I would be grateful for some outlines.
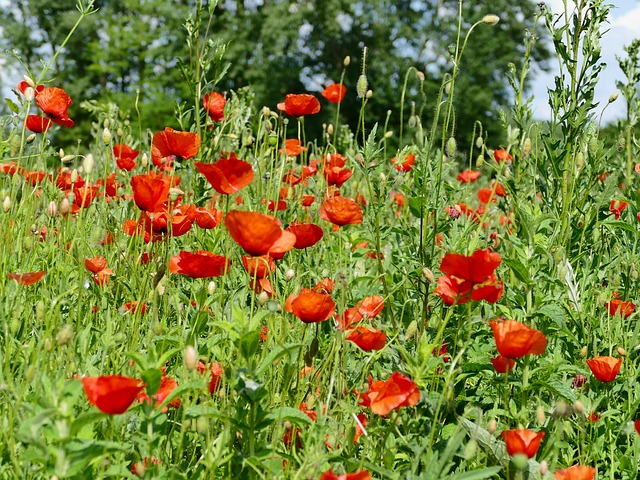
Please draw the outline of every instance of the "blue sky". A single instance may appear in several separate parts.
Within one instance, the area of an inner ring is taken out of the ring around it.
[[[633,39],[640,38],[640,0],[613,0],[607,3],[615,5],[610,18],[609,30],[601,40],[602,50],[602,61],[607,64],[596,89],[596,101],[600,102],[597,113],[607,104],[610,95],[617,91],[616,86],[616,80],[623,80],[624,76],[618,66],[616,55],[622,57],[624,54],[623,47],[630,44]],[[540,73],[536,76],[532,93],[535,98],[533,104],[535,119],[548,120],[551,112],[547,102],[547,89],[553,85],[554,70],[544,74]],[[625,116],[626,108],[624,100],[620,97],[617,101],[607,108],[603,116],[603,124]],[[563,11],[563,0],[548,0],[545,2],[555,14]]]

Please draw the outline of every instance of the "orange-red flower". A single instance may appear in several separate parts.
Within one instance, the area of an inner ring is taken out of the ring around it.
[[[138,401],[142,403],[143,402],[153,403],[155,408],[158,409],[172,391],[178,387],[177,381],[173,378],[168,376],[166,373],[165,366],[162,370],[161,382],[159,387],[155,394],[150,398],[146,392],[141,391],[137,397]],[[161,410],[164,412],[168,411],[168,407],[178,408],[181,402],[180,398],[175,398]]]
[[[209,116],[213,122],[218,122],[224,120],[224,111],[226,100],[223,95],[217,92],[211,92],[206,94],[203,99],[203,105]]]
[[[602,382],[610,382],[614,380],[619,373],[623,359],[621,358],[617,359],[611,356],[599,356],[592,359],[586,361],[586,362],[596,379]]]
[[[252,256],[260,256],[269,253],[273,256],[287,252],[295,245],[296,239],[294,234],[288,231],[282,230],[279,221],[270,215],[266,215],[256,212],[252,212],[232,210],[225,217],[224,224],[232,238],[244,249],[246,253]]]
[[[401,163],[395,157],[390,160],[396,170],[400,172],[407,172],[412,170],[414,164],[416,159],[415,154],[408,154]]]
[[[327,163],[323,171],[325,180],[329,186],[335,186],[339,188],[354,174],[350,169],[339,166],[333,166]]]
[[[323,90],[322,95],[327,100],[332,103],[341,103],[343,99],[346,94],[346,87],[342,84],[331,84]]]
[[[44,277],[46,272],[43,269],[42,271],[30,272],[20,274],[16,273],[7,273],[8,277],[14,280],[18,283],[26,286],[31,285],[37,282]]]
[[[172,273],[182,274],[191,278],[205,278],[221,276],[227,273],[230,264],[230,260],[223,256],[217,255],[204,250],[198,250],[194,253],[186,251],[181,251],[178,256],[173,256],[169,263],[169,271]]]
[[[512,157],[506,150],[502,149],[495,149],[494,152],[494,159],[498,162],[509,161],[513,161]]]
[[[132,149],[131,147],[125,144],[116,144],[113,148],[113,153],[116,160],[116,164],[119,169],[127,171],[131,171],[136,165],[135,160],[141,151]]]
[[[320,103],[315,96],[308,94],[287,94],[284,103],[278,104],[278,108],[285,111],[289,115],[293,117],[299,117],[318,113],[320,110]]]
[[[312,291],[314,290],[304,288],[291,303],[291,309],[293,314],[305,323],[316,323],[326,321],[335,314],[335,303],[329,294]]]
[[[616,315],[616,313],[620,314],[622,317],[627,318],[633,313],[636,306],[633,302],[620,300],[618,291],[613,293],[611,301],[607,302],[607,307],[610,315]]]
[[[223,211],[213,208],[209,209],[201,207],[197,207],[195,210],[195,220],[198,226],[203,229],[211,229],[216,227],[222,221],[223,215]]]
[[[300,139],[287,139],[285,142],[285,149],[278,149],[279,153],[286,153],[286,155],[290,157],[294,157],[300,155],[302,151],[306,151],[308,149],[301,145]]]
[[[294,248],[299,249],[304,249],[314,245],[323,238],[323,232],[321,228],[315,224],[291,222],[291,224],[285,229],[288,231],[296,235],[296,240]]]
[[[545,432],[539,432],[537,433],[528,429],[517,429],[513,430],[503,431],[500,436],[505,442],[508,454],[513,456],[519,453],[524,454],[529,458],[533,458],[536,454],[539,448],[542,439],[545,435]]]
[[[342,226],[350,224],[360,224],[363,220],[363,213],[361,207],[352,199],[339,196],[335,196],[325,200],[320,208],[320,218],[330,222],[338,226]]]
[[[481,172],[472,170],[471,169],[467,169],[458,174],[456,179],[462,183],[469,183],[474,182],[481,176]]]
[[[628,206],[628,202],[620,200],[614,200],[616,199],[612,200],[609,207],[609,211],[614,214],[616,220],[620,220],[621,214]]]
[[[364,470],[357,472],[339,475],[334,473],[332,469],[329,469],[320,476],[319,480],[371,480],[372,476],[368,471]]]
[[[557,470],[554,475],[556,480],[594,480],[597,472],[595,468],[587,466],[577,465],[568,468]]]
[[[250,163],[236,158],[235,153],[232,152],[228,158],[222,158],[216,162],[211,164],[196,162],[194,164],[199,172],[205,176],[207,180],[216,191],[221,194],[230,194],[235,193],[251,183],[254,178],[254,172]]]
[[[63,89],[56,87],[45,87],[41,89],[36,89],[35,99],[38,106],[54,123],[70,128],[74,126],[74,121],[69,118],[68,113],[68,109],[72,102],[71,98]]]
[[[177,156],[185,159],[190,159],[197,155],[200,144],[200,138],[197,133],[177,131],[167,126],[164,131],[156,132],[153,136],[151,153],[154,165],[164,171],[171,171],[173,168],[173,163]]]
[[[513,359],[505,357],[499,354],[497,357],[489,359],[497,372],[502,374],[510,372],[515,366],[515,362]]]
[[[86,269],[93,273],[92,277],[97,284],[101,286],[106,285],[109,281],[109,276],[113,274],[113,271],[109,268],[107,268],[107,259],[101,256],[90,258],[84,259],[84,264]]]
[[[396,371],[385,381],[379,380],[370,384],[369,391],[360,394],[360,404],[371,409],[373,413],[380,415],[386,415],[392,411],[405,406],[413,406],[417,404],[420,398],[420,392],[416,384],[411,379]]]
[[[275,261],[269,254],[257,257],[243,256],[242,259],[243,266],[250,277],[260,279],[269,276],[276,269]]]
[[[383,332],[379,330],[362,326],[358,326],[350,331],[346,338],[346,340],[353,342],[361,349],[365,351],[381,350],[386,344],[387,335]]]
[[[142,211],[153,212],[160,210],[163,204],[168,201],[168,196],[171,185],[171,178],[152,171],[147,174],[134,176],[130,182],[133,189],[134,199],[135,203]]]
[[[84,390],[89,402],[104,413],[111,414],[123,414],[136,399],[138,395],[145,386],[140,380],[124,376],[116,375],[109,376],[91,377],[85,377],[81,380]]]
[[[533,329],[522,323],[514,320],[506,320],[502,321],[494,320],[489,322],[493,332],[498,352],[503,356],[512,359],[517,359],[529,354],[540,355],[545,351],[547,343],[547,339],[541,331]]]
[[[42,133],[46,131],[50,128],[52,124],[52,120],[38,115],[28,115],[25,124],[26,129],[32,132],[37,133]]]

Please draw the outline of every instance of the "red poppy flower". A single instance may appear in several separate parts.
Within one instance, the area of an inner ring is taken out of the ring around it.
[[[203,101],[203,105],[209,116],[213,122],[218,122],[224,120],[224,111],[226,100],[223,95],[217,92],[211,92],[204,95]]]
[[[381,350],[386,344],[387,335],[383,331],[362,326],[359,326],[350,331],[346,338],[346,340],[353,342],[361,349],[366,352],[376,350]]]
[[[111,414],[123,414],[136,399],[138,395],[145,386],[140,380],[124,376],[114,375],[109,376],[91,377],[85,377],[81,380],[84,390],[89,402],[104,413]]]
[[[332,469],[329,469],[320,476],[319,480],[371,480],[372,477],[370,473],[364,470],[358,472],[338,475],[339,474],[334,473]]]
[[[232,152],[228,158],[222,158],[213,164],[209,164],[200,162],[193,162],[199,172],[205,176],[207,180],[216,191],[221,194],[230,194],[235,193],[251,183],[254,178],[254,172],[250,163],[236,158],[235,154]]]
[[[133,189],[134,199],[135,203],[142,211],[153,212],[160,210],[163,204],[168,201],[168,196],[171,185],[171,178],[151,171],[149,174],[133,176],[130,182]]]
[[[380,415],[386,415],[392,411],[405,406],[413,406],[417,404],[420,398],[420,392],[417,386],[411,379],[396,371],[385,381],[379,380],[370,384],[369,391],[364,393],[360,394],[360,404],[371,409],[373,413]]]
[[[7,163],[0,163],[0,172],[5,174],[12,175],[22,170],[21,167],[19,167],[17,163],[13,161],[11,161]]]
[[[492,203],[496,203],[496,199],[495,198],[496,196],[494,191],[490,189],[486,188],[482,188],[478,190],[477,195],[479,201],[481,205],[485,205],[492,202]]]
[[[620,200],[614,200],[616,199],[612,200],[611,201],[609,208],[609,212],[613,213],[615,217],[616,220],[619,220],[621,216],[621,213],[628,207],[628,203],[624,201]]]
[[[39,171],[30,171],[24,170],[20,172],[24,177],[26,182],[33,186],[36,186],[41,183],[47,178],[51,179],[51,175],[47,174],[47,172]]]
[[[321,228],[315,224],[291,222],[291,224],[285,229],[288,231],[296,235],[296,240],[294,248],[299,249],[304,249],[314,245],[323,238],[323,232]]]
[[[230,260],[223,256],[217,255],[204,250],[198,250],[194,253],[186,251],[181,251],[178,256],[173,256],[169,263],[169,271],[187,276],[191,278],[205,278],[221,276],[227,273],[230,264]]]
[[[333,103],[341,103],[343,99],[346,94],[346,87],[342,84],[332,84],[325,88],[322,93],[322,96],[330,102]]]
[[[146,392],[142,391],[139,394],[137,398],[139,402],[146,402],[153,403],[155,408],[158,409],[171,392],[178,387],[177,381],[174,378],[167,376],[163,366],[163,369],[160,386],[155,394],[150,398]],[[168,407],[177,408],[180,406],[181,400],[177,397],[162,409],[163,413],[168,411]]]
[[[536,454],[539,448],[542,439],[545,435],[545,432],[536,432],[526,429],[517,429],[513,430],[503,431],[500,436],[505,442],[508,454],[513,456],[519,453],[525,455],[529,458],[533,458]]]
[[[493,181],[491,185],[491,189],[497,196],[505,198],[506,194],[506,189],[501,183]]]
[[[243,266],[250,277],[259,279],[270,275],[276,269],[275,261],[271,256],[267,255],[256,257],[243,256],[242,259]]]
[[[103,179],[102,178],[97,180],[96,183],[97,186],[104,186],[104,192],[105,196],[109,198],[117,196],[117,190],[121,185],[116,182],[116,174],[117,173],[113,172]]]
[[[80,187],[76,186],[73,191],[74,195],[74,204],[81,208],[87,208],[95,198],[98,194],[99,186],[97,185],[86,184]]]
[[[285,111],[289,115],[293,117],[297,117],[319,113],[320,109],[320,103],[315,96],[308,94],[286,94],[285,101],[283,104],[278,104],[278,108]]]
[[[640,435],[640,419],[638,419],[634,421],[634,427],[637,433]]]
[[[360,224],[363,220],[363,213],[361,207],[352,199],[344,197],[336,196],[325,200],[320,208],[320,218],[328,221],[338,226],[342,226],[350,224]]]
[[[50,128],[52,124],[52,120],[46,118],[39,115],[28,115],[25,124],[26,129],[32,132],[37,133],[41,133],[46,132]]]
[[[116,144],[113,148],[113,153],[116,160],[116,164],[119,169],[127,171],[131,171],[136,165],[135,159],[137,158],[141,151],[132,149],[131,147],[125,144]]]
[[[498,352],[503,356],[512,359],[520,358],[529,354],[540,355],[546,350],[547,340],[543,333],[538,330],[533,329],[515,320],[508,320],[500,321],[494,320],[489,322],[493,332]]]
[[[144,302],[131,301],[126,303],[123,306],[124,310],[129,311],[133,313],[139,312],[143,316],[146,312],[147,314],[148,307],[148,303]]]
[[[214,208],[208,209],[200,207],[195,208],[195,220],[198,226],[203,229],[211,229],[216,227],[222,220],[223,216],[223,212]]]
[[[63,89],[56,87],[46,87],[41,89],[36,89],[35,101],[38,106],[54,123],[70,128],[74,126],[74,121],[69,118],[68,113],[68,109],[72,102],[71,98]]]
[[[294,246],[296,240],[295,235],[290,232],[282,230],[280,226],[280,222],[272,216],[254,212],[232,210],[226,215],[224,223],[232,238],[244,249],[246,253],[252,256],[260,256],[269,253],[273,256],[287,252]]]
[[[354,444],[358,442],[359,437],[363,434],[365,430],[364,430],[368,422],[368,417],[364,414],[361,413],[356,416],[358,421],[357,420],[356,425],[354,437]]]
[[[200,138],[197,133],[177,131],[167,126],[164,131],[155,133],[152,142],[152,147],[151,152],[154,165],[164,171],[171,171],[173,168],[173,163],[177,156],[186,159],[190,159],[197,155],[200,144]]]
[[[315,197],[312,195],[308,194],[304,194],[302,197],[301,204],[302,206],[307,207],[311,206],[314,202],[315,201]]]
[[[494,152],[494,159],[498,162],[509,161],[513,161],[512,157],[506,150],[502,149],[495,149]]]
[[[458,174],[457,176],[457,180],[462,183],[469,183],[474,182],[481,176],[481,172],[472,170],[471,169],[467,169]]]
[[[509,358],[499,355],[499,356],[489,359],[497,372],[502,374],[510,372],[515,366],[515,362],[513,359]]]
[[[610,315],[613,316],[619,313],[622,317],[627,318],[633,313],[636,306],[633,302],[629,301],[625,301],[618,299],[619,294],[620,293],[616,292],[612,295],[612,299],[607,303],[607,307]]]
[[[325,293],[329,294],[332,293],[335,286],[335,281],[330,278],[324,278],[318,282],[312,289],[312,290],[316,292]]]
[[[396,170],[400,172],[406,172],[411,171],[413,166],[415,163],[415,154],[408,154],[400,164],[395,157],[390,160]]]
[[[568,468],[557,470],[554,475],[556,480],[594,480],[597,472],[595,468],[587,466],[577,465]]]
[[[211,395],[215,394],[219,388],[221,383],[221,378],[224,372],[221,366],[218,362],[214,362],[211,366],[210,371],[211,369],[211,377],[210,381],[208,385],[208,389]]]
[[[586,361],[586,362],[596,379],[602,382],[610,382],[614,380],[619,373],[623,359],[622,358],[616,359],[615,357],[607,356],[599,356],[592,359]]]
[[[443,273],[465,280],[468,280],[474,283],[482,283],[493,274],[495,270],[501,263],[501,258],[499,254],[488,250],[477,250],[470,256],[466,256],[454,253],[446,253],[441,262],[440,269]]]
[[[331,167],[327,164],[324,169],[324,177],[327,182],[328,186],[335,186],[339,188],[354,174],[350,169],[337,166],[333,166]]]
[[[290,157],[294,157],[300,155],[302,151],[306,151],[307,149],[306,147],[302,146],[300,140],[296,139],[287,139],[285,142],[285,148],[278,149],[279,153],[286,153],[286,155]]]
[[[7,273],[8,277],[14,280],[18,283],[26,286],[31,285],[37,282],[44,277],[46,272],[43,270],[41,271],[31,272],[19,274],[17,273]]]
[[[318,292],[308,289],[303,289],[291,303],[291,309],[293,314],[305,323],[316,323],[326,321],[335,314],[335,303],[331,297],[327,294]]]

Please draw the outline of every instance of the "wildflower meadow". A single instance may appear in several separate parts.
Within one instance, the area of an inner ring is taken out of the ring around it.
[[[640,468],[640,329],[635,308],[640,296],[640,226],[639,45],[620,46],[619,63],[627,78],[608,102],[626,102],[627,117],[605,128],[600,121],[605,104],[594,102],[594,89],[603,73],[600,44],[612,6],[601,0],[565,0],[565,13],[558,16],[541,4],[534,22],[548,34],[559,70],[549,91],[550,119],[534,119],[526,88],[536,34],[517,33],[527,45],[521,69],[514,65],[508,77],[512,106],[500,115],[505,141],[497,142],[478,121],[470,138],[459,138],[455,100],[467,94],[457,84],[474,31],[500,27],[500,13],[459,19],[447,76],[437,89],[427,84],[426,73],[413,67],[402,73],[401,99],[409,91],[436,100],[432,110],[415,103],[402,106],[399,130],[389,130],[384,118],[371,118],[367,105],[377,93],[367,74],[368,49],[343,53],[342,73],[321,92],[283,91],[280,104],[255,106],[247,88],[220,91],[216,86],[225,74],[225,47],[205,25],[217,2],[198,2],[185,30],[192,63],[180,63],[190,99],[178,101],[163,130],[149,130],[138,111],[125,112],[93,102],[90,140],[74,144],[59,140],[79,126],[73,111],[92,98],[72,98],[55,77],[55,60],[75,31],[95,10],[94,0],[80,0],[66,41],[36,71],[28,70],[6,103],[11,112],[0,119],[0,479],[279,479],[572,480],[637,479]],[[344,123],[343,101],[349,97],[358,101],[359,121]],[[314,136],[305,122],[322,111],[331,117]],[[358,68],[357,83],[345,82],[345,72]]]

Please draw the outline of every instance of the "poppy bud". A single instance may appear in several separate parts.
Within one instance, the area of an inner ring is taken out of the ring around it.
[[[206,434],[209,430],[209,421],[207,417],[203,416],[199,416],[196,421],[196,432],[202,435]]]
[[[369,91],[368,89],[365,96],[367,100],[368,99],[372,98],[373,94],[373,92],[370,88]]]
[[[84,158],[82,162],[82,167],[85,173],[90,174],[93,169],[94,165],[94,159],[93,155],[89,152]]]
[[[61,159],[65,156],[65,153],[63,149],[61,148],[60,147],[58,154]]]
[[[109,145],[111,142],[112,137],[110,132],[108,128],[105,127],[102,133],[102,138],[103,142],[105,145]]]
[[[145,168],[148,166],[148,157],[146,153],[143,153],[142,157],[141,158],[141,165],[144,169]]]
[[[15,136],[11,138],[10,145],[10,155],[13,156],[17,156],[18,153],[20,149],[21,140],[20,140],[19,136]]]
[[[207,288],[207,291],[209,295],[213,295],[216,289],[216,285],[214,281],[210,281]]]
[[[612,103],[616,101],[619,95],[619,92],[615,92],[609,97],[608,102],[611,103]],[[25,94],[26,96],[26,93]]]
[[[596,135],[592,135],[589,140],[588,145],[588,149],[589,153],[593,156],[597,154],[598,149],[599,145],[598,144],[598,139]]]
[[[9,196],[6,196],[4,199],[2,204],[3,210],[6,214],[11,208],[11,200]]]
[[[476,168],[478,169],[482,168],[484,162],[484,158],[483,154],[479,154],[476,159]]]
[[[103,122],[103,128],[109,128],[110,124],[110,120],[109,118],[105,118]]]
[[[60,206],[59,211],[62,215],[66,215],[70,210],[70,201],[66,198],[64,198],[61,202]]]
[[[386,176],[382,171],[380,174],[380,180],[384,182],[386,181]]]
[[[584,166],[584,155],[582,152],[578,152],[576,155],[576,166],[577,170],[581,170]]]
[[[270,146],[274,147],[277,145],[278,141],[278,136],[275,134],[270,134],[268,137],[268,142]]]
[[[543,407],[539,405],[536,411],[536,416],[538,424],[540,425],[544,424],[545,420],[545,412]]]
[[[334,128],[333,124],[329,124],[326,130],[328,135],[333,135],[334,131]]]
[[[292,280],[293,279],[295,275],[295,271],[292,269],[288,269],[285,275],[285,278],[287,282]]]
[[[29,86],[29,87],[34,88],[36,87],[36,85],[32,78],[24,74],[23,79]]]
[[[407,123],[410,128],[415,128],[417,124],[417,118],[415,115],[411,115],[408,120],[408,123]]]
[[[447,142],[446,147],[446,152],[448,156],[453,156],[455,153],[457,149],[457,143],[454,137],[450,137]]]
[[[393,131],[387,131],[386,133],[385,131],[384,138],[387,139],[388,139],[392,137],[393,135]]]
[[[494,434],[497,429],[497,421],[494,419],[493,419],[489,422],[488,426],[488,430],[490,434]]]
[[[174,187],[172,187],[171,189],[170,187],[168,194],[168,198],[173,202],[174,202],[182,195],[184,195],[184,191],[178,188]]]
[[[627,351],[624,348],[620,347],[618,347],[617,350],[618,355],[624,357],[628,356],[627,355]]]
[[[197,365],[198,361],[198,354],[196,350],[192,345],[188,345],[185,349],[184,354],[184,361],[187,368],[190,371],[195,369]]]
[[[503,171],[504,177],[505,179],[509,180],[511,177],[511,170],[509,168],[505,168],[504,173]]]
[[[356,84],[356,90],[358,97],[363,98],[364,98],[367,93],[368,83],[366,76],[366,75],[363,74],[359,76],[359,77]]]
[[[344,59],[343,62],[344,67],[345,67],[349,66],[351,61],[350,56],[347,55]]]
[[[417,321],[413,320],[409,325],[407,328],[405,335],[405,341],[411,339],[416,334],[417,330]]]
[[[475,439],[471,438],[467,444],[464,449],[463,456],[466,460],[470,460],[475,457],[475,456],[477,452],[477,442]]]
[[[421,71],[417,70],[419,71],[416,71],[416,77],[419,82],[423,82],[425,79],[425,74]]]
[[[258,302],[262,305],[267,304],[265,303],[269,300],[269,296],[267,292],[266,291],[262,291],[258,296]]]
[[[52,343],[50,339],[49,338],[45,338],[44,343],[44,348],[46,352],[50,352],[52,349]]]
[[[493,14],[487,14],[489,15],[485,15],[482,19],[482,22],[488,25],[494,25],[498,23],[500,19],[497,15]]]
[[[44,320],[45,314],[45,306],[44,302],[41,300],[36,303],[35,308],[35,315],[36,321],[41,324]]]
[[[530,153],[532,148],[532,144],[531,139],[528,137],[524,139],[522,150],[525,157],[528,157]]]
[[[36,134],[35,133],[31,133],[26,139],[25,142],[28,144],[30,144],[34,142],[36,138]]]
[[[77,169],[73,169],[71,172],[70,176],[70,180],[72,184],[77,182],[79,174],[78,173]]]
[[[143,462],[136,462],[133,469],[136,476],[141,478],[145,475],[146,471],[146,468]]]
[[[66,155],[62,157],[61,158],[61,162],[64,163],[68,163],[72,162],[75,158],[75,155],[69,154],[71,155]]]
[[[452,86],[451,85],[451,81],[447,81],[447,82],[444,87],[444,90],[445,94],[449,95],[451,91]]]
[[[422,276],[423,280],[424,280],[431,284],[435,282],[435,277],[433,273],[429,268],[425,267],[424,267],[422,271]]]
[[[545,476],[548,471],[549,466],[547,461],[545,460],[544,460],[540,462],[539,471],[540,475],[543,477]]]
[[[33,88],[31,87],[29,87],[25,89],[24,94],[25,100],[28,102],[32,102],[34,98],[35,94],[35,92]]]
[[[584,411],[584,405],[578,400],[576,400],[573,405],[574,410],[579,413],[582,414]]]
[[[69,343],[73,337],[74,331],[72,325],[66,324],[61,328],[56,337],[56,342],[57,340],[58,345],[63,346]]]
[[[521,471],[523,471],[527,469],[529,460],[526,454],[522,453],[517,453],[511,457],[512,462],[516,470]]]
[[[480,136],[479,135],[476,139],[475,144],[476,148],[482,148],[484,144],[484,141],[482,137]]]
[[[261,111],[262,115],[266,117],[269,117],[271,113],[270,107],[264,106]]]
[[[585,358],[588,352],[587,346],[583,346],[579,353],[580,357]]]
[[[118,128],[116,132],[116,135],[120,138],[122,138],[124,136],[124,132],[122,128]]]

